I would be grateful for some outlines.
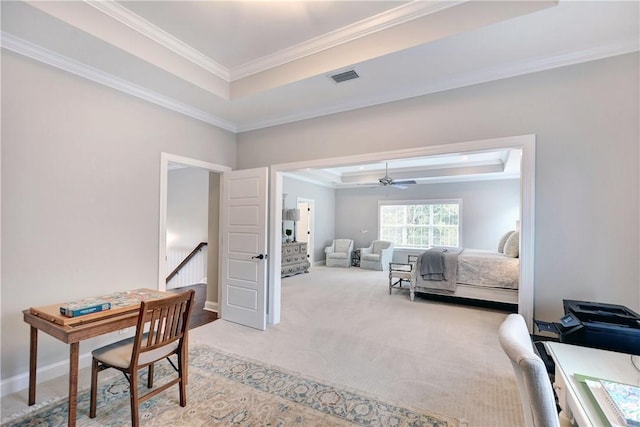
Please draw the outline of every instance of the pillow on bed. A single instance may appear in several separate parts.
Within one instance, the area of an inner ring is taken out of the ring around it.
[[[514,232],[513,230],[511,231],[509,231],[502,236],[499,241],[497,251],[500,253],[504,253],[504,248],[506,243],[508,239]]]
[[[513,232],[509,237],[506,242],[504,246],[504,255],[510,257],[515,258],[519,257],[519,232]]]

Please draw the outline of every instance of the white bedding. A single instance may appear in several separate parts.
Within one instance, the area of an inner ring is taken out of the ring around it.
[[[519,258],[514,258],[508,257],[501,253],[484,250],[472,249],[465,249],[458,257],[457,279],[457,283],[488,287],[508,289],[518,289],[519,277]]]
[[[472,249],[465,249],[457,256],[456,283],[461,284],[490,288],[508,289],[517,290],[519,281],[519,258],[514,258],[508,257],[501,253],[486,250]],[[426,281],[418,274],[416,286],[420,288],[442,289],[442,283],[437,281]],[[416,268],[420,271],[420,265]]]

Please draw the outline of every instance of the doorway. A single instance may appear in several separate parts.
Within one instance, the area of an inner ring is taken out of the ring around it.
[[[201,168],[170,162],[168,166],[167,195],[167,240],[166,255],[167,259],[166,282],[167,289],[174,289],[192,285],[207,284],[209,228],[210,207],[216,209],[217,203],[210,203],[210,171]]]
[[[401,159],[462,153],[480,152],[500,149],[513,148],[522,150],[521,169],[521,197],[520,272],[520,288],[518,294],[518,311],[525,319],[530,330],[533,331],[534,261],[535,174],[535,135],[516,136],[430,146],[401,150],[382,152],[273,165],[271,167],[270,193],[275,201],[282,197],[282,177],[284,172],[306,169],[313,169],[353,165]],[[276,256],[270,257],[269,294],[268,309],[270,324],[280,323],[281,299],[281,282],[279,274],[274,273],[279,270],[281,243],[280,239],[271,239],[269,251]],[[272,202],[270,206],[271,211],[270,230],[277,230],[280,226],[278,221],[282,218],[278,213],[279,204]]]
[[[231,171],[230,167],[225,166],[163,152],[161,156],[160,175],[160,202],[159,235],[158,276],[158,290],[167,291],[167,254],[168,230],[167,224],[169,180],[169,173],[170,165],[191,168],[198,168],[209,172],[209,181],[220,181],[219,177],[222,173]],[[209,233],[207,240],[212,243],[207,245],[208,256],[207,271],[207,292],[205,308],[215,311],[218,310],[218,256],[219,252],[218,237],[212,238],[210,233],[218,233],[217,223],[219,216],[219,208],[212,209],[210,204],[208,217],[209,221],[208,227]],[[209,201],[220,207],[219,185],[214,185],[210,183]],[[211,225],[213,219],[216,225]]]
[[[298,241],[307,243],[307,257],[312,267],[314,263],[314,250],[313,252],[314,244],[314,200],[303,198],[297,198],[297,208],[300,212],[300,220],[296,225],[296,233],[298,237]]]

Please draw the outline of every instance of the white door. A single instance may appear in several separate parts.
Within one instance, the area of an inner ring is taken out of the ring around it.
[[[307,243],[307,249],[308,259],[312,266],[314,262],[313,257],[313,250],[314,246],[313,239],[313,200],[309,199],[302,199],[298,198],[297,206],[300,211],[300,220],[297,229],[298,241]]]
[[[221,299],[220,306],[222,319],[263,330],[266,329],[267,240],[267,168],[235,171],[224,173],[221,202],[221,236],[222,240],[221,263]]]

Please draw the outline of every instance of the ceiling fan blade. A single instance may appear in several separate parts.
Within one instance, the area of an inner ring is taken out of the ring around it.
[[[407,180],[403,181],[393,181],[393,184],[407,185],[410,184],[416,184],[418,183],[414,180]]]

